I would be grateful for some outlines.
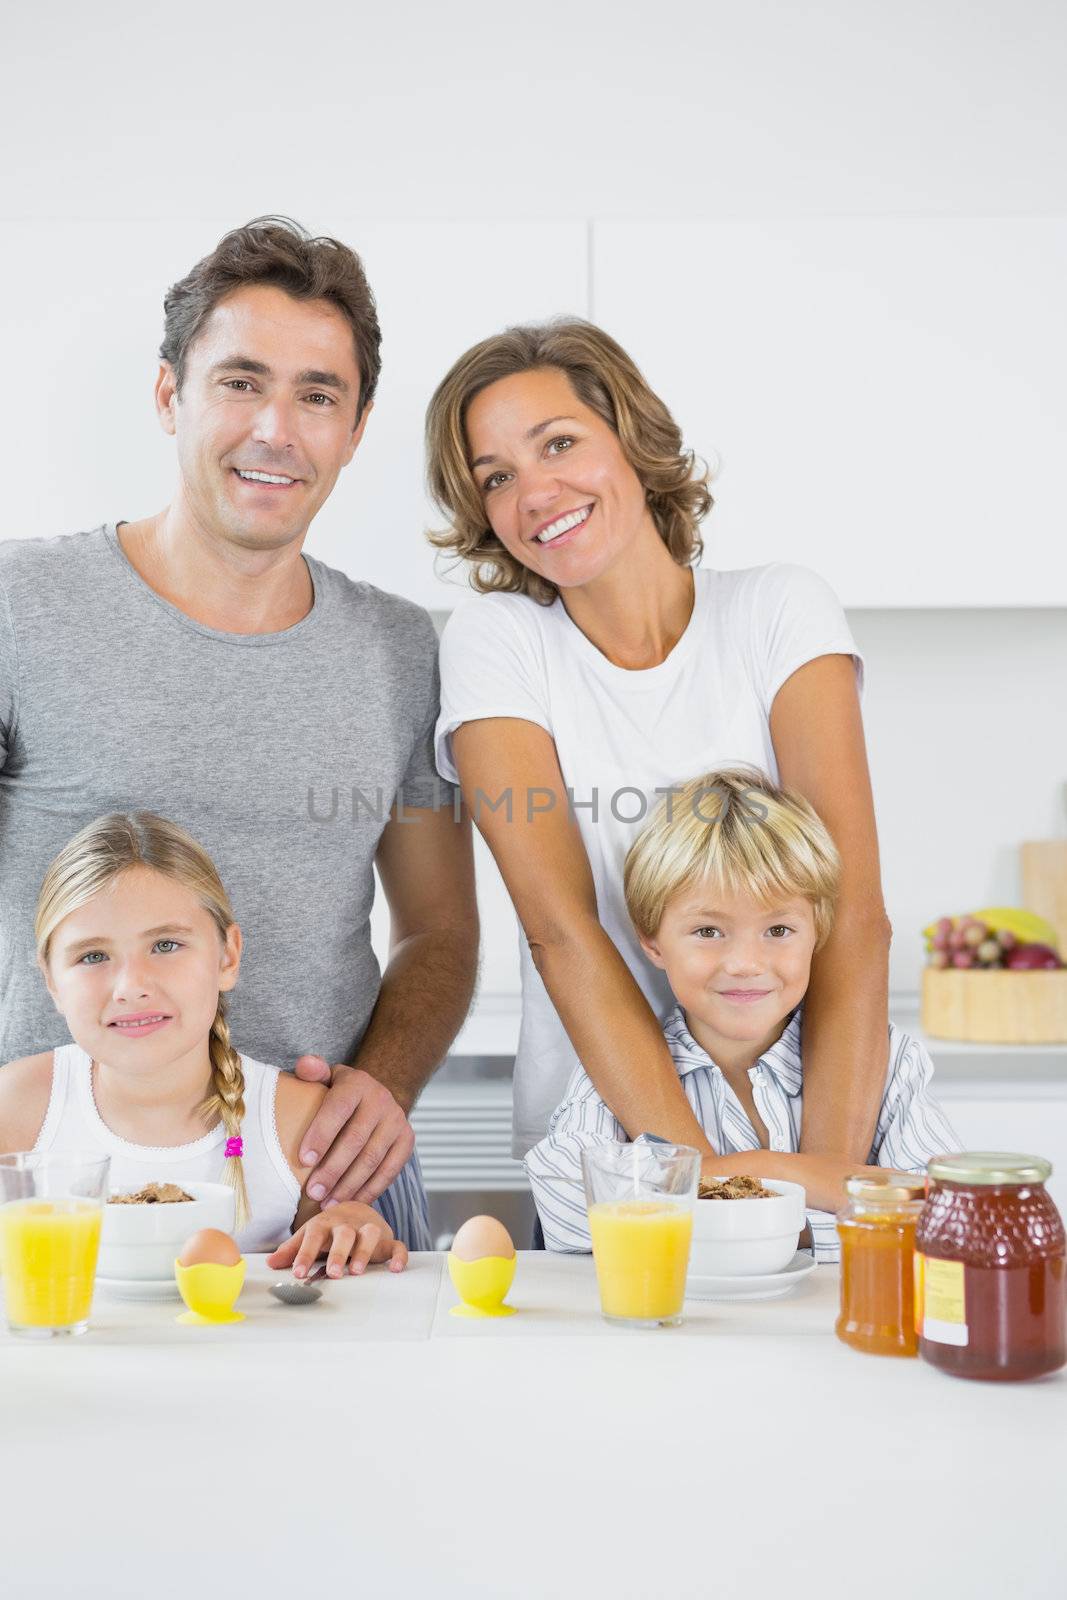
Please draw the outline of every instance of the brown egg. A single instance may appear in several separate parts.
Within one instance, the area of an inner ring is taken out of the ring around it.
[[[491,1257],[510,1259],[515,1256],[515,1247],[509,1234],[501,1223],[491,1217],[482,1215],[472,1218],[463,1224],[454,1236],[451,1251],[458,1259],[469,1262]]]
[[[186,1267],[208,1264],[223,1266],[235,1266],[241,1261],[241,1254],[235,1241],[229,1234],[216,1229],[207,1228],[198,1231],[185,1242],[178,1257],[179,1264]]]

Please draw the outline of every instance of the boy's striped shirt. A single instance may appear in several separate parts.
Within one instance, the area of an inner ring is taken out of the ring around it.
[[[610,1142],[627,1142],[626,1132],[601,1098],[580,1064],[572,1075],[565,1098],[552,1117],[548,1133],[524,1158],[548,1249],[563,1251],[589,1251],[590,1240],[581,1172],[581,1150]],[[868,1164],[922,1173],[930,1157],[960,1148],[958,1139],[928,1088],[934,1067],[923,1044],[890,1024],[888,1072]],[[665,1037],[687,1098],[715,1150],[724,1155],[759,1149],[761,1143],[744,1109],[718,1066],[692,1037],[679,1006],[666,1023]],[[780,1037],[749,1071],[755,1105],[767,1130],[771,1151],[798,1152],[802,1110],[801,1007],[796,1008]],[[834,1213],[807,1210],[817,1261],[838,1261],[840,1252]]]

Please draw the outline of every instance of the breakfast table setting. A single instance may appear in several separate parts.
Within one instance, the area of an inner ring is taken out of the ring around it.
[[[103,1206],[147,1219],[114,1228],[163,1232],[171,1277],[118,1277],[107,1248],[79,1337],[26,1337],[27,1327],[0,1328],[4,1592],[12,1595],[267,1596],[347,1590],[434,1596],[645,1596],[743,1585],[790,1596],[1002,1595],[1061,1600],[1067,1589],[1067,1539],[1060,1507],[1067,1436],[1067,1368],[1019,1382],[970,1382],[915,1356],[915,1326],[901,1326],[902,1358],[870,1353],[856,1329],[856,1255],[850,1290],[839,1269],[795,1248],[777,1270],[721,1274],[723,1243],[743,1219],[798,1204],[787,1192],[694,1207],[695,1175],[687,1191],[712,1255],[677,1255],[673,1288],[660,1272],[674,1247],[661,1232],[665,1188],[626,1201],[590,1199],[596,1255],[516,1250],[494,1218],[471,1218],[445,1252],[414,1253],[401,1273],[381,1266],[303,1286],[251,1253],[227,1263],[223,1230],[204,1229],[175,1256],[173,1206]],[[861,1222],[894,1196],[895,1238],[910,1226],[908,1190],[852,1199]],[[667,1170],[678,1147],[631,1158]],[[9,1215],[5,1267],[17,1269]],[[11,1323],[17,1283],[4,1282]],[[210,1302],[203,1287],[230,1285]]]

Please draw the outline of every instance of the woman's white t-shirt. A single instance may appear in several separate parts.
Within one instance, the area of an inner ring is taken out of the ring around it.
[[[573,623],[560,599],[545,607],[522,595],[486,594],[461,603],[445,627],[441,648],[441,712],[436,728],[436,759],[441,777],[457,783],[450,736],[463,722],[508,716],[534,722],[552,735],[592,870],[600,918],[661,1022],[675,1006],[664,974],[645,959],[626,911],[621,878],[626,852],[659,799],[657,792],[719,767],[746,764],[779,778],[768,722],[777,689],[803,664],[825,654],[853,655],[861,689],[863,668],[841,606],[830,587],[808,568],[780,563],[735,571],[695,570],[695,606],[686,630],[664,662],[646,670],[629,670],[612,664]],[[563,1096],[578,1059],[533,962],[520,928],[522,1014],[514,1080],[514,1154],[521,1156],[545,1135],[551,1114]],[[545,798],[512,794],[513,807],[542,806]]]

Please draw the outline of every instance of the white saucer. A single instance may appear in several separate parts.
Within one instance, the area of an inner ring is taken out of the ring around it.
[[[752,1301],[779,1298],[788,1294],[815,1269],[816,1263],[811,1253],[798,1251],[786,1267],[775,1273],[747,1276],[689,1275],[686,1286],[686,1299],[721,1301]]]
[[[181,1300],[175,1277],[167,1279],[113,1279],[97,1276],[95,1283],[97,1289],[114,1298],[133,1301],[154,1301]]]

